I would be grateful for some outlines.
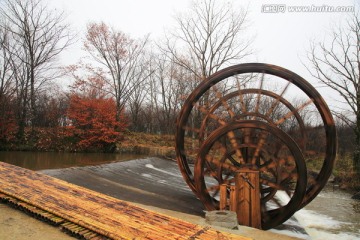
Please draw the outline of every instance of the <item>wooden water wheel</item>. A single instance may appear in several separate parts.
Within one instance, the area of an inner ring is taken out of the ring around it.
[[[260,171],[261,215],[263,229],[268,229],[280,224],[288,219],[291,215],[314,199],[324,186],[331,174],[336,154],[336,132],[333,118],[327,105],[315,88],[300,76],[286,69],[273,65],[258,63],[251,63],[237,65],[221,70],[202,82],[187,98],[177,119],[176,148],[178,165],[187,184],[202,202],[207,210],[214,210],[219,209],[219,189],[221,184],[233,184],[235,173],[240,169],[246,168]],[[307,166],[312,169],[308,174]]]

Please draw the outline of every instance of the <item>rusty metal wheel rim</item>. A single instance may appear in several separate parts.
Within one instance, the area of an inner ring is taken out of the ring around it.
[[[216,142],[223,146],[223,142],[217,142],[223,137],[228,138],[227,133],[236,131],[240,132],[245,129],[254,130],[260,130],[268,133],[282,142],[282,147],[286,146],[293,156],[293,163],[296,167],[284,175],[284,172],[274,172],[275,176],[277,174],[271,183],[268,177],[262,176],[261,187],[262,188],[269,184],[275,188],[275,193],[270,196],[270,199],[266,199],[271,193],[262,198],[262,229],[269,229],[282,223],[292,216],[298,209],[302,203],[306,190],[307,181],[306,174],[306,168],[303,156],[297,144],[284,132],[266,123],[254,120],[242,120],[244,121],[234,122],[217,129],[207,138],[201,147],[195,166],[194,177],[196,189],[199,197],[207,210],[214,210],[218,209],[218,203],[214,197],[210,195],[212,191],[216,193],[216,185],[212,180],[210,184],[206,183],[205,177],[206,173],[212,175],[210,171],[217,171],[221,168],[227,168],[227,170],[236,172],[236,169],[241,169],[241,163],[231,165],[232,161],[224,162],[222,158],[229,157],[229,152],[225,152],[220,158],[214,157],[213,152],[210,157],[208,154]],[[296,175],[296,187],[292,189],[293,193],[289,202],[283,205],[275,199],[276,192],[284,188],[290,175],[294,178]],[[257,169],[262,173],[269,173],[268,169],[280,168],[275,166],[268,168],[262,168],[260,162],[256,163],[248,163],[253,160],[253,156],[250,157],[243,163],[246,168]],[[284,160],[281,168],[285,171],[285,159],[280,159],[281,157],[277,155],[276,159],[267,159],[275,163],[274,165],[280,165],[280,161]],[[259,145],[260,139],[252,144],[261,151],[266,150],[264,145]],[[275,209],[269,209],[268,202],[274,201],[280,205]],[[231,183],[233,179],[227,178],[226,183]],[[218,187],[225,182],[218,180]],[[209,169],[209,164],[213,164],[214,169]],[[237,147],[242,148],[239,141]],[[292,172],[296,169],[296,172]]]
[[[288,81],[296,86],[306,94],[313,102],[320,115],[323,122],[326,139],[326,146],[324,159],[321,169],[316,176],[316,178],[309,181],[306,192],[301,207],[303,207],[313,200],[325,185],[331,174],[336,154],[337,141],[336,140],[336,133],[334,121],[327,105],[315,88],[300,76],[286,69],[274,65],[259,63],[250,63],[246,64],[241,64],[226,68],[214,74],[200,84],[189,96],[185,102],[177,120],[176,141],[176,152],[178,165],[185,180],[193,192],[197,195],[193,173],[189,164],[184,146],[185,131],[188,118],[195,104],[203,94],[207,91],[214,85],[229,77],[240,74],[249,73],[259,73],[272,75]]]

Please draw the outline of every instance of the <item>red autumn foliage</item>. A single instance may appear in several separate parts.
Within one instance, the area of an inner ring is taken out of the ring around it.
[[[70,99],[70,103],[67,116],[71,122],[70,126],[68,128],[68,136],[76,138],[76,146],[79,150],[98,149],[108,150],[108,148],[114,146],[116,142],[122,138],[122,133],[128,125],[123,115],[120,121],[116,121],[116,106],[115,101],[111,98],[95,98],[80,96],[77,94],[73,94]]]
[[[112,151],[118,141],[122,139],[122,133],[128,125],[123,113],[118,119],[116,116],[116,104],[113,98],[107,96],[106,81],[99,76],[91,76],[83,79],[76,75],[76,80],[72,86],[70,86],[71,90],[69,105],[67,113],[67,117],[70,121],[67,130],[67,135],[69,139],[75,146],[71,147],[75,150],[95,150]]]

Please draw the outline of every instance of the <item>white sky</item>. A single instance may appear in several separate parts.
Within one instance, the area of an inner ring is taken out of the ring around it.
[[[318,85],[309,75],[301,61],[306,62],[306,51],[309,47],[311,38],[322,41],[330,27],[340,22],[348,13],[322,12],[311,13],[307,12],[292,13],[287,11],[283,13],[262,13],[262,4],[285,4],[289,6],[320,6],[324,5],[331,6],[354,6],[358,0],[331,0],[305,1],[295,0],[288,1],[282,0],[268,0],[264,1],[256,0],[228,0],[249,9],[249,20],[251,25],[248,30],[250,35],[256,35],[252,48],[256,50],[256,54],[248,61],[270,63],[284,67],[302,76],[313,84]],[[48,0],[50,5],[65,11],[68,15],[68,20],[74,29],[79,33],[81,39],[89,21],[102,21],[134,37],[141,37],[150,33],[153,40],[160,39],[165,30],[174,26],[173,16],[177,12],[186,11],[190,4],[190,0],[60,0],[52,1]],[[76,63],[81,56],[82,41],[81,40],[73,46],[64,55],[63,59],[68,64]],[[326,101],[330,101],[330,90],[320,89],[321,93]]]

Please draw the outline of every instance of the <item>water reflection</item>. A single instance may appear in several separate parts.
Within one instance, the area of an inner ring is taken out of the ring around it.
[[[75,153],[53,152],[0,152],[0,161],[4,162],[25,168],[32,170],[56,169],[60,168],[64,168],[78,166],[82,166],[95,165],[112,162],[122,161],[126,161],[134,159],[143,157],[143,155],[129,154],[96,153]]]

